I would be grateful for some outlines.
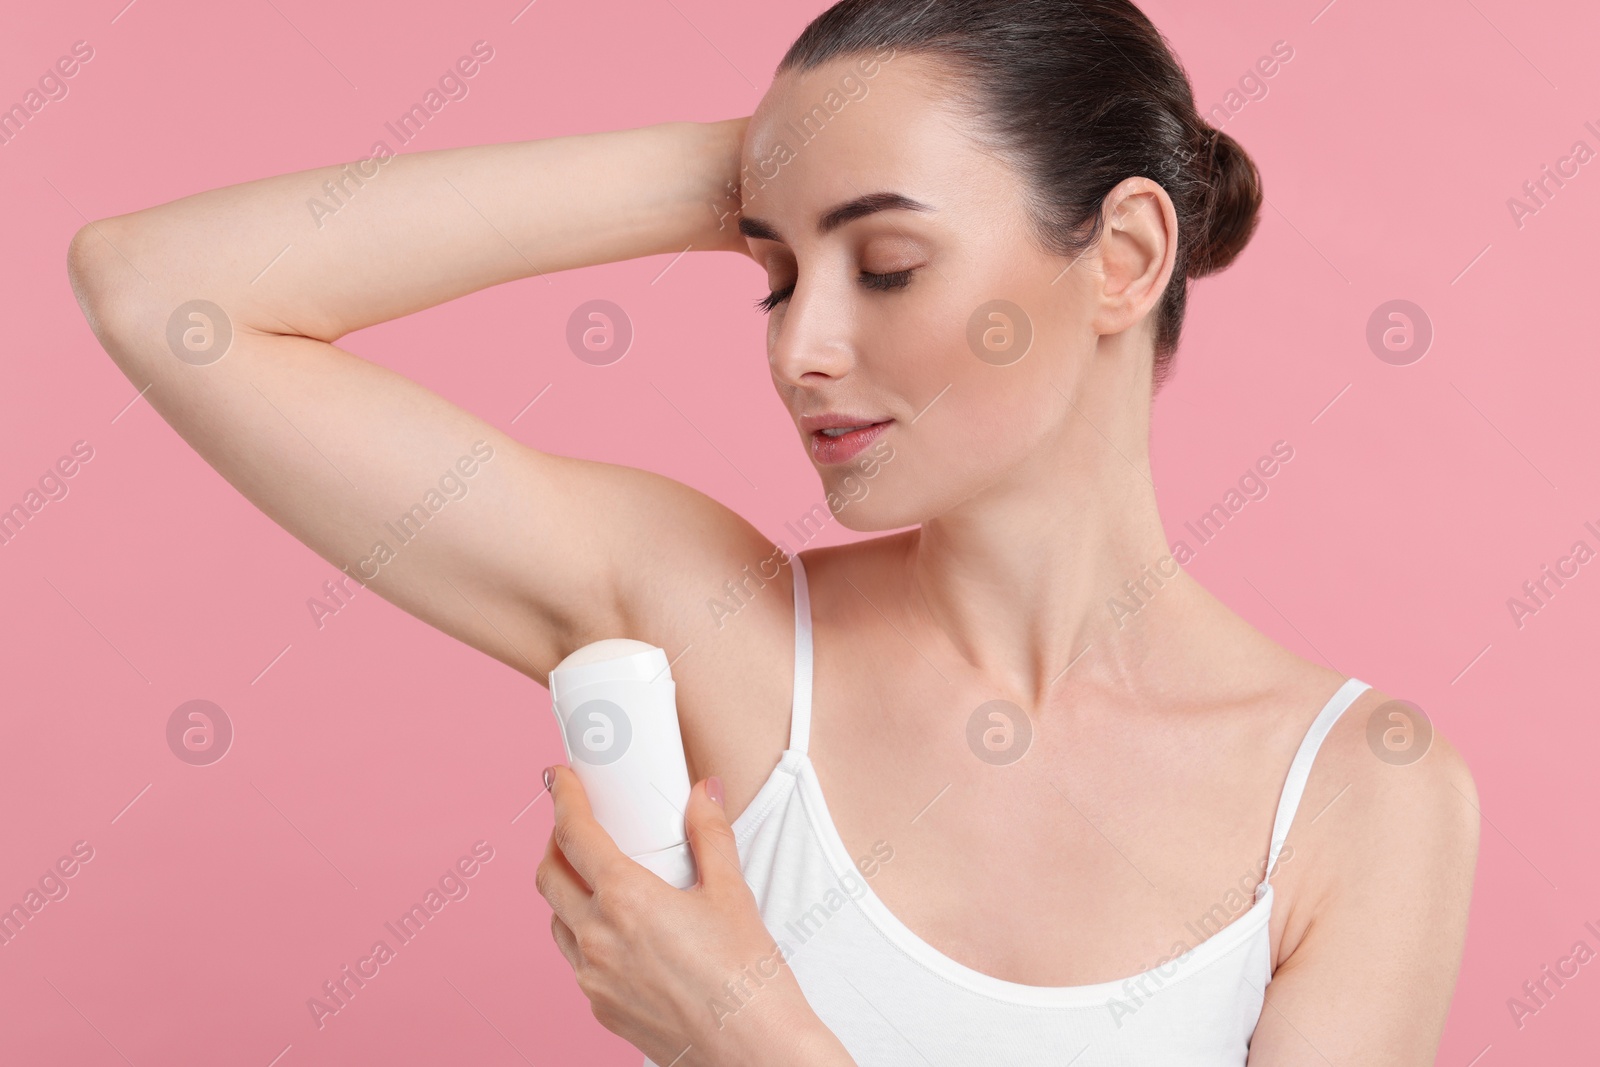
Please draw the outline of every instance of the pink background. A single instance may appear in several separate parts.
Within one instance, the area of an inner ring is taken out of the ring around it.
[[[548,909],[532,886],[551,820],[537,774],[562,754],[544,689],[367,594],[316,629],[305,602],[336,571],[266,519],[216,475],[141,401],[96,343],[72,299],[63,265],[68,238],[85,221],[260,176],[355,159],[477,39],[495,56],[407,151],[749,113],[789,41],[824,4],[712,0],[552,2],[462,3],[406,8],[370,3],[174,4],[15,4],[0,42],[0,104],[19,99],[57,58],[87,39],[95,56],[0,154],[5,239],[0,278],[8,341],[0,406],[0,506],[9,506],[80,439],[95,456],[0,554],[4,738],[0,761],[0,904],[19,899],[79,839],[95,856],[0,954],[0,1062],[93,1064],[638,1063],[639,1055],[595,1024],[548,934]],[[1505,1003],[1600,920],[1600,862],[1592,845],[1600,739],[1594,694],[1600,562],[1590,564],[1519,629],[1506,600],[1600,522],[1594,404],[1600,385],[1594,325],[1600,162],[1591,162],[1519,229],[1506,202],[1581,139],[1600,151],[1599,8],[1477,0],[1149,3],[1145,5],[1190,70],[1202,110],[1218,102],[1281,39],[1295,54],[1225,126],[1260,162],[1270,202],[1252,246],[1229,272],[1196,286],[1176,377],[1157,401],[1154,470],[1173,539],[1280,438],[1295,457],[1190,566],[1199,579],[1280,642],[1422,705],[1467,757],[1482,793],[1482,847],[1465,960],[1440,1064],[1590,1063],[1600,977],[1592,963],[1519,1030]],[[534,446],[661,471],[722,499],[772,536],[821,497],[767,378],[757,267],[731,256],[687,258],[634,261],[501,287],[344,339],[344,345],[413,377]],[[305,1004],[477,840],[495,849],[470,888],[319,1031]],[[597,296],[621,303],[638,329],[630,355],[607,369],[579,363],[562,342],[571,308]],[[224,760],[199,768],[173,758],[163,731],[174,707],[196,697],[221,704],[238,733]],[[1368,316],[1392,298],[1420,304],[1437,331],[1430,352],[1406,367],[1381,362],[1365,343]],[[686,415],[751,476],[752,487],[685,420]],[[547,384],[551,395],[512,425],[511,418]]]

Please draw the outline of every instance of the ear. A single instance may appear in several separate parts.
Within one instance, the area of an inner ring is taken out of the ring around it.
[[[1139,322],[1159,302],[1174,268],[1178,234],[1175,210],[1166,191],[1158,184],[1144,177],[1131,177],[1118,184],[1105,198],[1103,228],[1098,251],[1100,270],[1100,307],[1093,320],[1094,330],[1103,335],[1121,333]]]

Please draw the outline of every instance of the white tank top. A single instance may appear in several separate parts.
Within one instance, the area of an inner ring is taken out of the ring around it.
[[[791,555],[795,590],[796,644],[790,744],[748,808],[733,823],[741,864],[763,918],[814,1011],[862,1067],[969,1067],[973,1064],[1092,1067],[1243,1067],[1271,977],[1269,921],[1274,890],[1265,877],[1254,889],[1253,900],[1240,891],[1222,900],[1226,912],[1190,925],[1189,952],[1132,978],[1087,985],[1048,987],[1013,983],[973,970],[939,952],[902,924],[876,895],[863,871],[873,872],[873,855],[851,858],[831,818],[808,752],[812,689],[811,617],[805,570],[798,555]],[[1272,829],[1267,871],[1276,863],[1321,742],[1340,715],[1369,686],[1351,677],[1340,687],[1315,719],[1290,766]],[[730,986],[720,1001],[723,1014],[739,1007],[741,997],[759,997],[760,976],[772,976],[775,962],[749,967],[743,990]]]

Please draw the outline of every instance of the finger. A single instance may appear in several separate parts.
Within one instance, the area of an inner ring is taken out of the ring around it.
[[[554,805],[553,842],[572,868],[588,887],[633,863],[617,846],[613,839],[595,819],[580,780],[568,766],[558,764],[552,768],[551,793]]]
[[[569,927],[575,924],[591,905],[593,894],[557,847],[553,835],[548,843],[544,860],[539,865],[536,876],[536,889],[549,903],[554,914]]]
[[[700,887],[715,890],[735,884],[745,885],[733,831],[723,806],[708,793],[708,778],[692,787],[685,815],[685,825],[697,867]]]
[[[559,916],[553,913],[551,924],[552,937],[558,949],[571,967],[576,970],[579,958],[575,935],[569,926],[561,920]]]

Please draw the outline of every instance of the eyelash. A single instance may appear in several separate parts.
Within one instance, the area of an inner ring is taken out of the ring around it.
[[[861,279],[868,288],[881,291],[885,291],[903,288],[908,285],[913,273],[913,268],[901,271],[884,274],[877,274],[861,271]],[[755,307],[764,313],[769,313],[780,303],[789,298],[795,286],[791,285],[781,290],[774,291],[756,302]]]

